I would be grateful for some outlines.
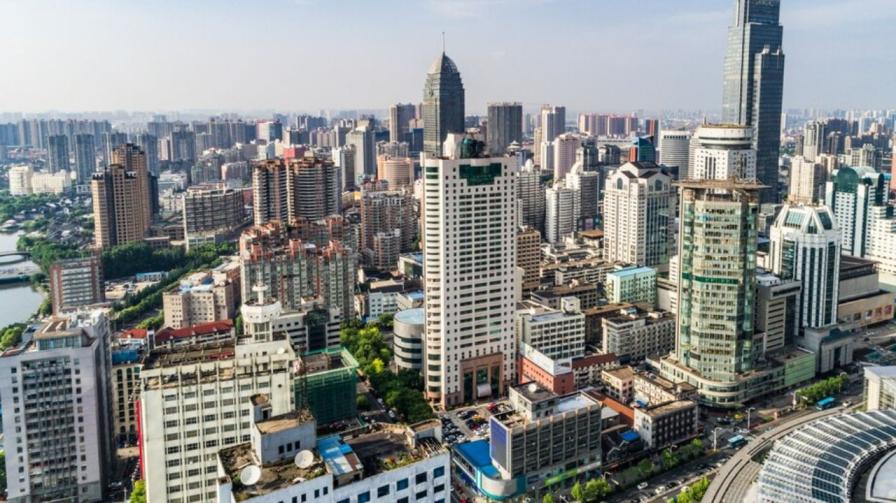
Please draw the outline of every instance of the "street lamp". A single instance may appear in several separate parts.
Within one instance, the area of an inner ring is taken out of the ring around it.
[[[723,430],[723,428],[716,426],[713,431],[713,451],[717,451],[717,435],[719,431]]]

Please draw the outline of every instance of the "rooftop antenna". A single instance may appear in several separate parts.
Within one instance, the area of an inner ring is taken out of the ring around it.
[[[442,41],[443,49],[443,53],[444,55],[446,51],[445,50],[446,45],[445,40],[445,33],[446,32],[442,31]]]

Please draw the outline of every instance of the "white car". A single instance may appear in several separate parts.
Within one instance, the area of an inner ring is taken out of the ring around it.
[[[638,491],[646,489],[649,485],[647,482],[642,482],[637,485],[637,489],[640,490]]]

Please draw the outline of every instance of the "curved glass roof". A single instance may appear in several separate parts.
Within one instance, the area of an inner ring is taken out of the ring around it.
[[[766,459],[759,476],[759,502],[799,501],[804,502],[845,503],[849,501],[850,493],[864,463],[878,454],[896,448],[896,410],[883,410],[864,413],[829,416],[810,423],[776,442]]]

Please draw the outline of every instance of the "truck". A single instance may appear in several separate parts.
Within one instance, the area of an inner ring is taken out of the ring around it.
[[[829,396],[820,400],[816,404],[816,410],[820,411],[829,409],[835,405],[835,399]]]

